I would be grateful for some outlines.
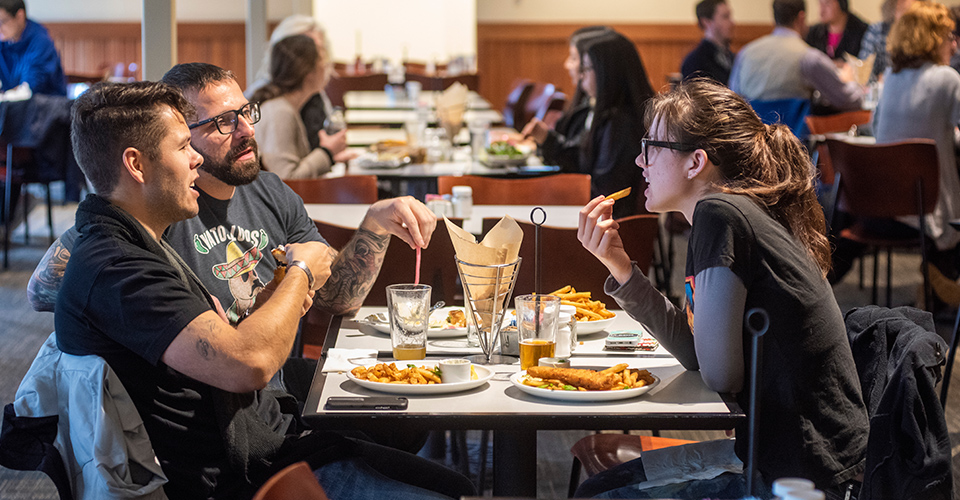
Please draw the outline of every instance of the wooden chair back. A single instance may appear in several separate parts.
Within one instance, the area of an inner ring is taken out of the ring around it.
[[[519,131],[527,124],[523,121],[523,111],[530,96],[534,88],[534,83],[526,79],[518,79],[514,83],[511,91],[507,97],[505,106],[503,112],[504,122],[507,126],[512,127]]]
[[[388,83],[387,74],[377,73],[375,74],[359,75],[355,76],[337,75],[330,79],[325,89],[328,97],[334,106],[344,106],[344,102],[343,97],[346,92],[356,90],[383,90]]]
[[[536,250],[535,228],[533,224],[518,221],[524,234],[520,255],[523,260],[514,290],[514,296],[536,291],[548,293],[570,284],[579,291],[590,291],[594,299],[610,300],[603,295],[604,284],[609,272],[599,260],[583,247],[577,238],[577,229],[541,226],[541,290],[535,290]],[[649,270],[654,254],[654,244],[658,236],[659,227],[657,215],[646,214],[626,217],[618,220],[625,250],[645,273]],[[483,222],[484,233],[490,230],[500,219],[485,218]]]
[[[536,205],[585,205],[590,199],[590,176],[586,174],[558,174],[542,177],[501,179],[479,176],[437,176],[439,194],[452,194],[452,186],[463,185],[472,186],[474,204],[498,205],[509,205],[516,204],[521,200],[523,204]]]
[[[926,214],[933,212],[939,197],[939,162],[935,141],[919,139],[880,145],[854,144],[829,138],[826,143],[834,166],[840,174],[841,184],[837,188],[838,202],[842,209],[855,216],[878,217],[893,217]]]
[[[328,500],[327,496],[306,461],[301,461],[284,468],[269,479],[258,490],[252,500],[288,500],[292,499],[307,500]]]
[[[847,132],[854,126],[860,126],[870,123],[872,119],[872,112],[868,110],[856,110],[853,111],[824,116],[807,115],[805,119],[807,126],[811,134],[823,135],[821,134]],[[835,177],[835,171],[826,145],[819,141],[816,145],[817,161],[817,166],[820,172],[821,180],[823,184],[829,185],[833,184]]]
[[[302,198],[304,203],[345,204],[372,204],[378,200],[377,178],[373,175],[348,176],[324,178],[287,180],[283,181]]]
[[[440,220],[427,248],[421,249],[420,283],[432,286],[432,303],[442,299],[448,305],[462,304],[462,288],[458,283],[458,274],[454,258],[455,253],[445,224]],[[380,272],[363,305],[386,306],[386,286],[399,283],[413,283],[415,275],[416,252],[400,239],[392,235]],[[455,224],[462,225],[462,219],[451,219]]]

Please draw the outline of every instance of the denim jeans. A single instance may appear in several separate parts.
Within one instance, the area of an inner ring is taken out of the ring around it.
[[[442,494],[407,484],[387,477],[376,471],[359,458],[350,458],[332,462],[317,469],[313,472],[331,500],[380,500],[386,498],[393,500],[406,500],[427,499],[448,500],[452,498]]]

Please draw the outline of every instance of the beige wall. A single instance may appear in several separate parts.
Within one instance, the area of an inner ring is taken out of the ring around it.
[[[571,23],[584,24],[605,23],[609,24],[658,23],[689,23],[694,21],[694,6],[700,0],[487,0],[478,0],[478,23]],[[733,10],[735,20],[744,23],[772,23],[772,0],[727,0]],[[881,0],[851,0],[851,10],[868,22],[879,20]],[[819,17],[818,0],[806,0],[810,23],[816,23]]]
[[[451,57],[463,55],[471,56],[476,54],[477,0],[314,0],[314,13],[326,29],[331,42],[334,56],[337,60],[353,60],[359,52],[365,59],[385,57],[399,63],[406,54],[408,60],[444,62]]]

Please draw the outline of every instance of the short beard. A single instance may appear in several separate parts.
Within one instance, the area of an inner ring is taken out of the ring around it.
[[[215,159],[208,155],[204,151],[197,149],[204,161],[199,168],[228,185],[233,186],[240,186],[249,184],[256,180],[261,169],[257,142],[252,138],[248,138],[231,150],[224,159]],[[236,162],[236,157],[247,148],[251,149],[254,155],[254,159],[244,162]]]

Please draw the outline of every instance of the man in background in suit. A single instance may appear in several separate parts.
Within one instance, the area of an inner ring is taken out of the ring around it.
[[[703,76],[712,78],[720,83],[727,84],[734,59],[734,55],[730,49],[730,44],[735,26],[732,16],[732,10],[725,0],[702,0],[697,5],[695,10],[699,26],[705,35],[698,46],[685,57],[681,67],[682,77],[686,79],[696,76]]]

